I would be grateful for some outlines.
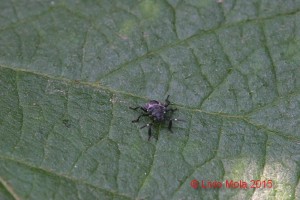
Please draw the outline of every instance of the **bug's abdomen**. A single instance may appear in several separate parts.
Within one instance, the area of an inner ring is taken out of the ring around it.
[[[151,114],[155,120],[159,121],[163,121],[165,118],[165,109],[163,107],[159,106],[155,106],[152,111]]]

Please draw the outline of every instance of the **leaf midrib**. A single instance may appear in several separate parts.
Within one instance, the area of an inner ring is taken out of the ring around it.
[[[270,129],[266,126],[257,124],[250,119],[251,114],[258,112],[259,112],[259,110],[265,109],[273,106],[280,102],[282,100],[282,96],[279,96],[276,98],[271,102],[261,107],[254,108],[251,112],[247,113],[244,115],[232,115],[224,113],[214,112],[210,112],[197,108],[193,108],[180,104],[173,104],[175,105],[180,109],[186,111],[198,113],[202,113],[227,119],[234,119],[241,120],[245,122],[250,125],[263,130],[285,138],[289,139],[292,137],[291,136],[284,134],[277,130]],[[0,68],[8,69],[16,71],[18,73],[27,73],[53,80],[61,81],[69,84],[73,84],[87,86],[94,88],[100,89],[115,94],[121,94],[135,98],[142,99],[146,100],[144,101],[150,100],[146,97],[137,95],[133,93],[118,90],[112,89],[112,88],[100,85],[98,82],[94,82],[94,83],[82,81],[78,82],[62,77],[57,77],[36,72],[28,70],[20,69],[15,69],[17,68],[12,69],[8,67],[4,67],[3,65],[0,65]],[[295,92],[285,96],[285,98],[290,98],[294,96],[300,95],[300,91],[296,91],[298,92]]]

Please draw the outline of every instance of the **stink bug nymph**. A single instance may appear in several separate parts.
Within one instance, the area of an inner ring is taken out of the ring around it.
[[[143,106],[139,106],[134,108],[133,107],[129,107],[130,109],[135,110],[136,110],[140,108],[143,112],[143,113],[139,115],[137,119],[133,120],[132,123],[135,123],[139,122],[139,119],[144,116],[148,116],[151,120],[151,122],[141,127],[141,129],[147,127],[148,127],[148,141],[149,141],[152,135],[151,127],[156,124],[160,124],[164,123],[168,120],[168,128],[171,133],[172,131],[172,122],[175,121],[184,121],[175,118],[171,118],[173,113],[173,112],[177,110],[177,108],[172,109],[174,108],[167,107],[172,103],[168,100],[169,96],[169,94],[165,100],[165,103],[160,102],[156,100],[151,100]]]

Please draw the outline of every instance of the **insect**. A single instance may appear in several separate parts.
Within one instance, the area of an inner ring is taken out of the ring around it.
[[[134,108],[133,107],[129,107],[130,109],[135,110],[136,110],[140,108],[144,113],[140,114],[137,119],[133,120],[132,119],[132,123],[136,123],[139,122],[140,118],[146,116],[147,116],[151,119],[151,123],[149,123],[141,127],[140,129],[147,127],[148,127],[148,141],[149,141],[152,135],[152,131],[151,127],[156,124],[161,124],[167,121],[168,121],[168,128],[170,132],[174,132],[172,130],[172,125],[173,121],[184,121],[174,118],[172,119],[171,117],[173,113],[173,112],[177,110],[177,108],[169,108],[169,105],[172,103],[168,100],[169,96],[169,94],[165,100],[165,103],[160,102],[156,100],[151,100],[143,106],[139,106]]]

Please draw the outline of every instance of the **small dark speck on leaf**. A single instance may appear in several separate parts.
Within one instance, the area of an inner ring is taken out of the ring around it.
[[[234,68],[229,68],[228,70],[227,68],[227,73],[231,73],[233,69]]]
[[[71,126],[71,124],[69,120],[67,119],[65,119],[62,121],[64,125],[68,128],[72,127]]]

